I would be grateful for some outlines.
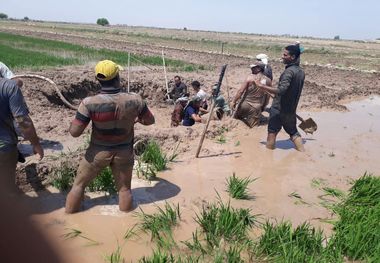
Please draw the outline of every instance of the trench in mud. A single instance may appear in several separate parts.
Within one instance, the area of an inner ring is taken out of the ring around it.
[[[371,97],[364,100],[352,102],[346,105],[350,112],[299,112],[303,118],[312,117],[318,124],[318,131],[313,135],[304,136],[306,153],[300,153],[294,150],[293,146],[284,132],[279,133],[275,151],[265,149],[266,127],[261,127],[249,130],[238,126],[225,134],[227,142],[223,144],[216,143],[214,138],[206,139],[200,157],[196,160],[194,156],[198,139],[193,139],[188,151],[180,154],[178,160],[170,165],[169,169],[158,174],[159,179],[150,183],[134,177],[132,184],[135,205],[148,213],[156,211],[155,205],[161,205],[165,202],[179,204],[182,214],[182,220],[174,232],[175,238],[178,242],[190,239],[196,228],[194,217],[204,203],[215,201],[218,193],[225,202],[229,199],[226,191],[225,180],[234,173],[239,177],[247,177],[258,178],[249,189],[254,198],[244,201],[230,200],[233,207],[251,208],[253,214],[261,214],[263,218],[290,220],[295,225],[309,220],[312,225],[323,228],[326,234],[331,234],[331,225],[324,223],[324,219],[332,218],[330,212],[322,206],[318,197],[323,193],[311,185],[313,178],[323,181],[329,186],[345,190],[349,189],[349,180],[359,178],[365,171],[380,174],[380,165],[377,159],[380,152],[380,97]],[[118,212],[117,197],[98,194],[88,194],[84,202],[84,211],[73,215],[65,215],[64,210],[65,194],[59,192],[50,186],[46,191],[30,192],[22,200],[33,210],[31,219],[45,233],[67,262],[104,262],[104,254],[108,254],[116,249],[118,244],[123,244],[123,234],[139,220],[131,213]],[[144,256],[150,255],[154,246],[147,235],[141,234],[139,238],[131,239],[123,246],[122,255],[127,262],[137,260]],[[63,240],[62,235],[72,228],[81,230],[86,236],[101,243],[97,246],[87,246],[84,239]],[[305,203],[300,203],[289,195],[295,191]]]

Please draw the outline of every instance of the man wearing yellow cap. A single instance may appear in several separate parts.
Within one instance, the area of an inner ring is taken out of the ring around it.
[[[70,134],[74,137],[80,136],[91,120],[92,122],[92,130],[90,144],[79,166],[73,186],[67,197],[66,204],[66,213],[73,213],[79,211],[85,188],[99,173],[105,167],[110,166],[112,170],[119,194],[119,209],[122,211],[130,211],[132,207],[131,181],[134,158],[133,150],[134,130],[134,125],[137,121],[144,125],[152,125],[155,121],[154,116],[148,108],[146,104],[139,95],[132,93],[122,93],[120,87],[121,86],[119,72],[122,68],[115,63],[109,60],[99,61],[95,68],[96,79],[98,80],[101,86],[101,92],[97,95],[85,98],[81,103],[69,130]]]

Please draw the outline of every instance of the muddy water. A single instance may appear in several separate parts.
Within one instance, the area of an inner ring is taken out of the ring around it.
[[[170,166],[170,169],[160,174],[160,180],[150,184],[137,178],[133,179],[133,192],[136,205],[148,212],[154,212],[155,204],[160,205],[167,201],[171,203],[179,203],[182,213],[182,220],[175,232],[177,241],[189,239],[196,226],[193,218],[203,203],[216,200],[218,192],[223,200],[229,200],[225,188],[225,180],[234,173],[240,177],[258,178],[250,186],[251,200],[241,201],[231,200],[232,206],[250,208],[254,214],[260,214],[262,219],[290,220],[295,224],[308,220],[314,225],[324,228],[330,234],[330,225],[323,223],[323,219],[330,218],[331,214],[320,204],[323,193],[318,187],[312,186],[312,180],[320,182],[324,185],[345,190],[349,189],[349,180],[360,177],[365,171],[380,175],[380,165],[378,158],[380,151],[380,97],[374,97],[346,104],[351,112],[341,113],[337,112],[299,113],[305,118],[311,117],[318,123],[318,131],[313,135],[304,135],[306,153],[296,152],[284,131],[279,134],[276,150],[272,151],[265,148],[266,126],[250,130],[238,128],[226,134],[227,143],[218,145],[215,141],[206,140],[200,158],[194,159],[194,155],[198,141],[195,141],[191,151],[180,156],[178,160]],[[131,213],[126,214],[118,212],[117,202],[115,198],[94,195],[86,198],[83,212],[72,215],[63,214],[64,196],[50,188],[49,191],[31,195],[24,200],[33,210],[32,220],[43,230],[54,245],[58,247],[67,262],[104,262],[104,256],[116,250],[118,245],[122,246],[122,254],[126,262],[135,261],[145,255],[149,255],[153,247],[147,235],[143,234],[124,243],[123,234],[139,220]],[[61,237],[72,228],[81,230],[83,235],[100,243],[95,246],[89,246],[88,241],[82,238],[65,240]],[[295,193],[302,199],[293,197],[290,193]]]

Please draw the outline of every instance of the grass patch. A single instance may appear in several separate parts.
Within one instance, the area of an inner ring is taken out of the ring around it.
[[[152,140],[150,140],[147,145],[141,157],[141,160],[146,163],[153,165],[153,166],[156,170],[157,171],[161,171],[167,168],[167,164],[169,161],[165,154],[162,151],[160,147],[156,141]]]
[[[354,182],[346,199],[335,207],[339,219],[334,226],[335,232],[330,241],[330,246],[337,250],[341,250],[343,254],[352,260],[364,260],[367,262],[380,262],[380,226],[379,222],[380,214],[380,178],[366,173],[359,179]]]
[[[55,40],[47,40],[25,36],[16,35],[0,32],[0,52],[2,54],[2,61],[12,68],[40,68],[54,66],[62,66],[69,65],[84,64],[88,62],[109,59],[124,65],[128,63],[128,52],[118,51],[106,49],[97,49]],[[179,60],[167,58],[165,61],[168,68],[177,71],[193,71],[201,69],[198,65],[189,63]],[[159,56],[144,56],[135,54],[131,54],[131,61],[139,61],[138,64],[142,63],[150,65],[162,66],[162,58]]]
[[[52,180],[51,184],[55,187],[61,191],[66,191],[70,190],[73,184],[76,173],[78,166],[73,162],[71,157],[67,154],[61,153],[58,158],[59,158],[59,162],[58,163],[52,170]]]
[[[85,236],[82,231],[81,231],[77,229],[68,229],[69,231],[61,236],[66,240],[69,239],[77,238],[78,237],[84,239],[88,242],[87,244],[88,246],[99,245],[100,243],[96,241]]]
[[[323,262],[342,262],[342,258],[331,250],[324,247],[325,239],[321,230],[317,230],[306,222],[294,229],[293,229],[290,222],[282,222],[276,225],[267,221],[264,225],[263,229],[263,233],[254,249],[256,256],[266,261],[275,262],[291,263],[298,262],[318,263]]]
[[[227,191],[232,198],[239,199],[249,199],[248,189],[248,185],[256,180],[257,179],[252,179],[248,177],[246,178],[241,179],[237,177],[236,176],[234,172],[233,175],[227,179]]]
[[[168,249],[170,249],[175,243],[172,236],[172,228],[178,224],[178,222],[181,218],[179,204],[171,206],[169,203],[165,203],[164,208],[158,207],[158,212],[154,214],[146,214],[141,208],[141,212],[135,215],[142,221],[139,227],[142,231],[151,235],[151,239],[157,242],[158,247]]]
[[[256,217],[251,214],[249,209],[236,209],[231,207],[229,201],[226,205],[219,199],[217,203],[209,204],[207,206],[203,206],[201,213],[196,215],[196,221],[200,226],[205,235],[205,239],[208,245],[211,247],[217,246],[222,239],[228,242],[242,242],[248,239],[248,235],[247,234],[249,229],[257,222]]]
[[[93,180],[90,183],[87,187],[87,190],[91,192],[97,192],[97,191],[110,193],[109,194],[111,195],[117,193],[117,190],[112,171],[110,167],[106,167],[106,168],[102,170],[98,176]]]

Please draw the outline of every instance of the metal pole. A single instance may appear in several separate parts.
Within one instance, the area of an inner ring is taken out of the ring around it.
[[[130,91],[130,52],[128,52],[128,89],[127,90],[129,94]]]

